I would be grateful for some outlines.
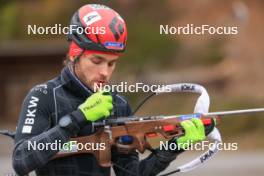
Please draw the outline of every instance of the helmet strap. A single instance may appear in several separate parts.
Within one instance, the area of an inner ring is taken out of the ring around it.
[[[80,54],[76,56],[73,60],[73,61],[70,62],[70,68],[75,75],[76,75],[75,70],[76,63],[79,61],[85,50],[83,49]]]

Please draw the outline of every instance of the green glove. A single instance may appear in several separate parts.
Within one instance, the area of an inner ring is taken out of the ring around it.
[[[88,98],[87,99],[84,103],[79,106],[79,108],[82,112],[87,120],[93,122],[98,120],[109,116],[113,108],[112,97],[109,93],[105,92],[99,92],[95,93]]]
[[[183,128],[185,131],[185,132],[184,136],[180,137],[176,140],[177,142],[178,147],[181,149],[185,149],[192,143],[198,142],[203,140],[207,137],[205,135],[205,130],[203,122],[199,119],[195,118],[190,119],[192,120],[186,120],[181,122],[180,124]]]

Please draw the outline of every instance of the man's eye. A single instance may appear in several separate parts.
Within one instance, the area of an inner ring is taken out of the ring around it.
[[[113,67],[116,63],[116,61],[112,61],[114,62],[110,62],[109,61],[108,66]]]
[[[91,58],[91,61],[95,64],[99,64],[103,61],[99,58],[93,57],[95,58]]]
[[[111,66],[115,65],[116,62],[111,62],[107,65]]]

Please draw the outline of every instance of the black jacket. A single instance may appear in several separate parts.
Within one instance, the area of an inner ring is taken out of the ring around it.
[[[41,144],[51,143],[55,141],[59,141],[63,143],[68,141],[70,137],[88,135],[94,133],[96,129],[94,129],[93,124],[85,121],[83,117],[78,110],[78,106],[86,100],[93,92],[87,88],[73,75],[68,67],[65,67],[60,75],[54,79],[42,84],[36,86],[30,90],[23,103],[16,134],[15,139],[16,144],[13,153],[13,167],[17,174],[24,175],[35,169],[37,175],[61,176],[74,175],[110,175],[110,168],[99,167],[94,156],[88,154],[71,156],[53,160],[49,159],[59,151],[48,149],[40,150],[28,150],[29,146],[29,142],[37,144]],[[176,158],[177,152],[165,151],[157,150],[144,160],[139,161],[138,153],[135,151],[129,154],[121,154],[116,151],[112,151],[112,161],[122,167],[137,175],[156,175],[167,167],[171,161]],[[128,117],[131,113],[130,107],[125,99],[118,94],[112,94],[114,103],[114,113],[108,118]],[[70,115],[73,120],[74,127],[72,131],[58,126],[58,120],[66,115]],[[130,174],[115,166],[114,167],[116,175],[128,175]]]

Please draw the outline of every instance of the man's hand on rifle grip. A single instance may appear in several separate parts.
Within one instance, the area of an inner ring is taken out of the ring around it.
[[[193,119],[183,121],[179,124],[183,127],[184,131],[184,135],[175,139],[176,142],[179,149],[184,149],[188,148],[189,145],[196,142],[199,142],[205,139],[208,134],[211,133],[214,128],[216,124],[216,119],[203,119],[203,120],[195,118],[191,118]]]

